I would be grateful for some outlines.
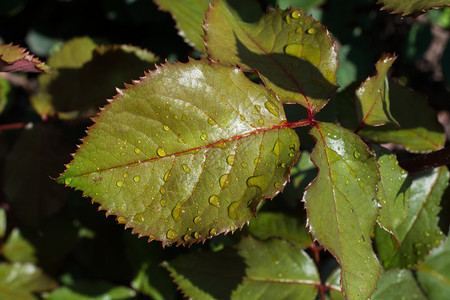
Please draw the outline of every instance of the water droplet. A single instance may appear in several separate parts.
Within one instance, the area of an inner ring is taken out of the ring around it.
[[[139,182],[140,178],[140,177],[141,176],[138,175],[134,176],[133,180],[136,182]]]
[[[236,159],[236,155],[232,154],[233,155],[229,155],[226,160],[229,165],[232,166],[235,164]]]
[[[275,182],[274,185],[274,186],[276,189],[280,189],[281,188],[281,184],[279,182]]]
[[[207,118],[209,119],[207,121],[209,125],[213,126],[217,123],[211,118]]]
[[[275,155],[279,157],[280,155],[280,150],[279,141],[277,140],[272,150],[272,151]]]
[[[193,233],[193,235],[195,239],[199,239],[200,237],[199,231],[198,233],[197,231]]]
[[[123,176],[124,178],[128,177],[128,173],[124,173]]]
[[[233,231],[235,230],[235,227],[234,226],[230,226],[230,229],[228,230]]]
[[[360,178],[357,179],[359,185],[361,189],[364,189],[365,185],[363,181],[362,182]]]
[[[201,139],[201,140],[205,141],[207,138],[207,134],[206,133],[202,133],[200,137]]]
[[[360,153],[356,150],[355,149],[353,155],[355,159],[359,159],[360,155]]]
[[[291,23],[291,19],[290,15],[286,15],[286,19],[285,17],[287,24],[289,24]]]
[[[166,191],[165,192],[165,187],[163,184],[160,188],[160,193],[164,195]]]
[[[182,165],[183,170],[187,173],[190,173],[191,171],[191,169],[185,164]]]
[[[307,34],[315,34],[316,33],[316,29],[312,27],[310,28],[309,28],[307,32],[309,33]]]
[[[182,215],[183,210],[182,210],[184,202],[179,201],[176,205],[174,209],[172,211],[172,216],[175,221],[178,222],[180,218],[181,213]]]
[[[273,115],[276,117],[279,117],[279,108],[274,104],[270,101],[266,101],[264,104],[265,108]]]
[[[189,242],[190,238],[191,239],[189,235],[187,234],[186,233],[183,237],[183,240],[187,242]]]
[[[222,189],[228,186],[228,178],[229,174],[225,174],[220,177],[219,182],[220,186]]]
[[[345,179],[345,185],[348,185],[349,184],[349,180],[347,179]]]
[[[260,157],[258,157],[254,159],[254,164],[257,165],[258,164],[260,159],[258,158]]]
[[[286,168],[288,165],[285,163],[281,163],[281,165],[279,165],[283,168]]]
[[[248,178],[246,182],[247,186],[250,187],[256,187],[262,190],[267,186],[266,177],[263,175],[259,175],[257,176],[253,176]]]
[[[425,231],[424,235],[427,237],[431,236],[429,235],[431,234],[427,231]]]
[[[240,201],[234,201],[236,202],[232,202],[228,207],[228,215],[232,220],[238,219],[239,215],[239,211],[238,209],[241,203]]]
[[[66,186],[67,185],[70,185],[71,181],[72,183],[72,178],[65,178],[64,182]]]
[[[248,165],[244,162],[242,162],[241,165],[242,168],[246,168]]]
[[[169,229],[166,234],[167,238],[170,239],[176,239],[178,235],[176,231],[172,229]]]
[[[300,18],[301,14],[299,11],[294,11],[291,13],[291,17],[295,19],[296,19]]]
[[[127,223],[128,219],[127,221],[127,218],[120,216],[117,218],[117,222],[120,224],[124,224]]]
[[[197,224],[201,221],[201,216],[196,216],[193,220],[194,223]]]
[[[123,185],[123,181],[120,181],[120,180],[116,182],[116,184],[118,187],[122,187]]]
[[[284,49],[285,54],[293,57],[300,58],[302,57],[303,50],[303,46],[300,44],[288,44]]]
[[[164,198],[160,200],[160,203],[162,207],[166,207],[166,201]]]
[[[138,222],[142,222],[140,223],[144,222],[144,215],[143,213],[139,213],[135,215],[134,220]]]
[[[214,228],[212,228],[209,232],[210,235],[212,236],[216,234],[217,230]]]
[[[163,125],[163,129],[166,131],[168,131],[170,129],[167,125]]]
[[[166,183],[169,179],[170,175],[170,170],[168,170],[165,174],[163,178],[163,179]]]
[[[158,147],[157,151],[157,155],[159,156],[163,156],[167,155],[167,154],[164,148],[160,147]]]
[[[414,245],[415,248],[419,248],[423,245],[421,243],[417,243],[415,244]]]
[[[258,122],[260,125],[264,125],[264,120],[263,119],[259,119]]]
[[[209,200],[208,200],[211,205],[218,207],[220,206],[220,198],[218,196],[214,195],[213,195],[209,197]]]
[[[242,121],[246,121],[246,118],[242,115],[240,115],[241,122]]]

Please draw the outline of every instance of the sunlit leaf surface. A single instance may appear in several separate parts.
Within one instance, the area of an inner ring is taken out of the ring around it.
[[[378,282],[377,287],[373,294],[371,298],[373,300],[394,300],[398,299],[425,300],[427,299],[421,290],[416,281],[411,271],[403,269],[396,269],[394,270],[390,270],[383,272],[381,277]]]
[[[27,52],[26,49],[21,47],[10,44],[5,45],[0,45],[0,72],[47,72],[49,69],[47,65],[46,65],[37,58]]]
[[[236,14],[232,12],[225,1],[216,1],[214,6],[208,12],[204,27],[206,33],[205,41],[208,52],[213,59],[228,65],[239,65],[247,69],[255,69],[261,74],[266,85],[277,93],[283,103],[299,103],[314,112],[320,111],[337,88],[336,82],[337,56],[334,44],[325,27],[300,11],[296,11],[292,9],[284,10],[278,9],[270,11],[256,23],[246,23]]]
[[[119,94],[95,120],[96,124],[89,129],[87,137],[59,181],[69,186],[82,190],[110,214],[118,215],[117,221],[133,228],[135,232],[166,243],[190,244],[224,232],[233,231],[241,227],[254,216],[258,205],[263,199],[274,197],[286,184],[290,169],[299,156],[299,143],[297,135],[287,125],[282,105],[272,92],[248,80],[241,70],[222,66],[208,60],[192,61],[186,64],[165,65],[150,73],[143,79]]]
[[[417,16],[423,13],[432,8],[437,8],[445,6],[450,6],[450,1],[446,0],[406,0],[408,1],[402,0],[380,0],[376,3],[383,5],[382,9],[387,10],[393,13],[405,15]]]
[[[335,256],[342,268],[341,274],[343,291],[349,299],[368,299],[375,287],[381,269],[373,251],[370,236],[377,214],[376,191],[377,179],[377,167],[373,155],[368,151],[367,146],[357,135],[345,129],[329,123],[320,123],[309,132],[316,140],[316,146],[311,155],[311,159],[319,170],[318,175],[306,190],[304,197],[308,218],[308,223],[314,238],[318,241]]]

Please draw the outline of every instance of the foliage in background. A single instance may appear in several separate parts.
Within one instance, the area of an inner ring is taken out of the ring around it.
[[[88,2],[53,3],[49,0],[40,5],[15,0],[0,9],[4,16],[0,28],[13,28],[0,33],[4,41],[23,44],[24,38],[32,51],[47,57],[45,65],[16,46],[4,45],[0,49],[2,71],[49,71],[36,77],[4,72],[0,81],[2,177],[3,189],[0,212],[1,299],[147,299],[174,299],[179,297],[172,279],[184,295],[195,299],[320,298],[343,299],[343,291],[349,299],[397,299],[401,296],[416,299],[440,299],[449,292],[448,228],[450,216],[440,208],[447,205],[448,172],[445,166],[408,174],[402,167],[417,152],[437,151],[445,146],[445,134],[426,98],[406,87],[405,83],[428,95],[430,105],[440,110],[450,110],[442,100],[449,95],[447,50],[441,49],[441,74],[426,72],[434,30],[447,30],[450,24],[449,9],[432,10],[415,21],[388,15],[370,0],[340,5],[335,1],[229,1],[218,1],[210,7],[208,1],[155,1],[162,9],[171,12],[181,37],[196,49],[189,48],[176,36],[171,19],[147,1],[96,1],[81,24],[75,17]],[[54,182],[87,127],[107,98],[111,103],[101,109],[60,182],[79,188],[101,206],[93,205],[78,192],[68,190]],[[417,15],[430,7],[448,5],[446,1],[418,7],[415,0],[407,8],[399,1],[379,1],[392,12]],[[54,16],[68,16],[56,27],[44,19],[26,18],[48,8]],[[159,243],[140,239],[117,222],[133,228],[133,232],[163,242],[164,250]],[[184,62],[155,67],[160,57]],[[373,143],[397,143],[390,150]],[[292,5],[313,14],[313,18],[288,6]],[[393,49],[388,39],[400,32]],[[96,209],[118,216],[104,218]],[[191,245],[187,248],[171,247],[172,243]],[[281,6],[264,14],[267,5]],[[142,26],[149,28],[148,35],[142,35]],[[310,124],[310,137],[303,126]],[[257,75],[243,72],[258,69]]]

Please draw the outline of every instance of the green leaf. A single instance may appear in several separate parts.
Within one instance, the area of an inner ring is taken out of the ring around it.
[[[427,299],[422,292],[414,278],[412,272],[409,270],[400,269],[402,270],[390,270],[383,272],[381,277],[378,282],[377,287],[373,294],[371,298],[373,300],[397,300],[397,299],[426,300]]]
[[[0,239],[3,239],[5,235],[7,227],[7,219],[6,212],[4,208],[0,207]]]
[[[51,177],[56,177],[64,162],[68,161],[70,157],[67,153],[70,151],[66,141],[62,134],[62,131],[51,125],[39,124],[31,128],[24,129],[19,136],[6,158],[3,176],[4,180],[4,190],[7,200],[11,206],[11,213],[20,221],[22,225],[28,225],[35,226],[43,222],[46,218],[55,213],[63,206],[69,192],[54,182]]]
[[[191,244],[224,232],[233,231],[241,227],[255,215],[258,204],[264,199],[274,197],[286,184],[290,169],[299,156],[299,143],[297,135],[288,126],[281,103],[272,92],[248,80],[240,69],[226,67],[208,60],[192,61],[186,64],[168,64],[159,68],[128,89],[121,91],[95,120],[96,124],[89,129],[88,136],[58,181],[82,190],[110,214],[118,215],[118,222],[134,228],[134,232],[166,243]]]
[[[367,78],[356,91],[356,101],[358,116],[358,120],[361,125],[366,124],[366,125],[375,126],[383,125],[389,123],[399,126],[398,122],[394,118],[391,114],[390,110],[389,87],[389,82],[387,76],[388,71],[396,59],[396,56],[388,54],[384,54],[376,64],[377,76]]]
[[[163,262],[162,265],[169,270],[177,285],[182,291],[184,295],[193,299],[230,299],[232,292],[240,283],[245,275],[245,265],[243,260],[234,249],[226,248],[218,252],[195,252],[185,255],[180,255],[176,258],[170,261]]]
[[[417,277],[423,289],[429,297],[429,299],[446,299],[450,293],[450,239],[448,236],[444,243],[437,248],[431,251],[431,252],[424,262],[417,266]]]
[[[368,150],[366,144],[355,134],[341,127],[328,123],[319,123],[309,132],[316,140],[316,146],[311,155],[311,159],[319,170],[318,175],[305,192],[304,197],[310,230],[315,238],[336,257],[342,269],[341,277],[343,290],[348,299],[367,299],[375,288],[380,268],[372,248],[370,237],[370,233],[375,222],[377,213],[376,192],[377,180],[377,166],[373,156]]]
[[[56,115],[63,119],[86,118],[94,115],[98,112],[98,107],[106,103],[105,99],[110,98],[114,95],[116,86],[122,86],[124,82],[143,75],[146,70],[154,68],[153,64],[158,60],[151,52],[135,47],[126,45],[96,46],[89,38],[78,38],[68,42],[56,53],[49,58],[49,64],[57,68],[50,74],[44,74],[38,78],[40,87],[36,95],[31,97],[31,101],[36,111],[43,117]]]
[[[113,300],[130,299],[136,296],[136,292],[129,287],[121,286],[116,286],[110,283],[102,281],[82,281],[74,284],[70,286],[63,286],[51,292],[44,295],[44,298],[50,300],[105,300],[103,299]]]
[[[389,232],[398,240],[399,238],[396,229],[402,221],[403,222],[409,206],[409,188],[410,182],[407,178],[407,172],[398,166],[398,162],[395,155],[386,149],[379,147],[374,147],[377,156],[379,168],[379,174],[380,180],[377,186],[377,200],[381,207],[377,221],[382,228]]]
[[[243,281],[233,293],[232,299],[315,299],[318,291],[317,287],[320,283],[319,275],[313,260],[301,249],[285,241],[276,239],[264,241],[259,241],[252,238],[248,238],[241,241],[238,251],[240,256],[244,258],[247,266]]]
[[[298,217],[294,217],[279,213],[264,212],[259,213],[258,218],[251,220],[249,229],[251,234],[259,239],[280,238],[296,244],[299,248],[307,248],[312,242],[303,222],[300,221]]]
[[[299,103],[313,113],[319,111],[336,90],[337,53],[328,32],[324,26],[307,16],[303,12],[290,9],[284,11],[279,9],[271,10],[256,23],[246,23],[233,13],[224,1],[216,1],[214,6],[208,10],[204,28],[206,33],[205,42],[208,52],[213,59],[227,65],[239,65],[248,70],[257,70],[261,75],[267,87],[275,91],[283,103]]]
[[[8,81],[7,81],[0,77],[0,114],[3,113],[4,110],[10,99],[11,86]]]
[[[316,166],[312,163],[310,159],[310,155],[307,151],[303,151],[300,156],[300,158],[296,164],[292,167],[290,177],[290,184],[286,186],[286,188],[283,193],[283,197],[295,205],[296,205],[296,202],[301,200],[305,189],[310,182],[313,181],[317,174],[317,170]]]
[[[332,300],[344,300],[346,299],[341,290],[340,281],[340,277],[341,269],[338,267],[331,273],[327,279],[325,284],[330,288],[330,296]]]
[[[447,0],[410,0],[406,1],[402,0],[380,0],[376,3],[383,5],[382,10],[387,10],[393,13],[400,14],[404,16],[408,15],[416,17],[430,9],[439,7],[450,6],[450,2]]]
[[[19,299],[24,300],[29,300],[38,299],[33,293],[50,290],[56,287],[56,282],[52,279],[44,274],[41,270],[34,265],[29,263],[23,263],[25,264],[17,263],[12,264],[4,263],[0,263],[0,298],[3,300],[15,300]]]
[[[391,101],[391,114],[397,120],[400,125],[400,130],[391,125],[387,125],[376,127],[370,127],[364,128],[357,133],[365,139],[380,143],[387,143],[391,142],[403,145],[407,149],[411,151],[420,151],[420,152],[437,150],[443,147],[445,143],[445,136],[442,126],[438,123],[436,112],[428,105],[423,97],[416,93],[389,80],[389,97]]]
[[[184,1],[162,0],[154,0],[161,9],[170,13],[176,22],[176,26],[179,31],[179,35],[183,37],[188,44],[203,51],[206,51],[202,38],[204,33],[201,26],[205,17],[205,12],[208,8],[211,0],[190,0]]]
[[[27,52],[25,48],[20,48],[22,47],[11,45],[13,43],[5,45],[0,45],[0,72],[48,72],[49,68],[42,62],[37,58]]]
[[[441,242],[443,235],[438,225],[438,214],[440,210],[439,204],[442,196],[448,184],[449,174],[446,168],[443,167],[415,174],[411,178],[409,206],[407,211],[402,219],[399,215],[395,224],[398,240],[401,244],[400,248],[397,242],[392,240],[390,234],[377,228],[375,232],[378,254],[385,268],[399,268],[412,267],[425,258],[432,248],[437,246]]]

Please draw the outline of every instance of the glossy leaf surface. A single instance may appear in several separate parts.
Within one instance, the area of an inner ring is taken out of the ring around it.
[[[11,264],[5,263],[0,263],[0,298],[4,300],[15,300],[19,299],[24,300],[29,300],[38,299],[33,293],[46,291],[54,288],[57,286],[56,282],[47,276],[38,268],[34,265],[29,263],[15,263]]]
[[[380,0],[376,3],[383,5],[382,9],[387,10],[393,13],[405,15],[417,16],[425,12],[430,9],[435,8],[446,6],[450,6],[450,2],[447,0],[410,0],[406,1],[402,0]]]
[[[50,69],[42,62],[37,58],[27,52],[26,49],[21,47],[10,44],[5,45],[0,45],[0,72],[46,72]]]
[[[328,123],[319,123],[309,132],[316,140],[316,146],[311,155],[311,159],[319,170],[318,175],[306,190],[304,197],[310,230],[314,237],[335,256],[342,268],[341,274],[343,291],[349,299],[365,299],[369,297],[376,285],[380,267],[372,248],[370,236],[377,215],[376,190],[377,180],[377,167],[373,155],[368,151],[367,146],[357,135],[341,127]]]
[[[166,243],[190,244],[224,232],[233,231],[241,227],[254,216],[258,205],[263,199],[274,197],[286,184],[290,169],[299,156],[299,141],[294,131],[286,126],[286,121],[282,105],[272,92],[248,80],[241,70],[222,66],[207,60],[164,65],[119,94],[95,120],[96,124],[89,129],[88,136],[59,180],[69,186],[82,190],[110,214],[118,215],[118,222],[134,228],[135,232]]]
[[[40,86],[39,90],[31,99],[34,109],[42,116],[51,116],[56,115],[60,118],[64,119],[85,118],[95,115],[99,106],[104,105],[107,99],[112,97],[115,93],[115,88],[143,75],[145,71],[152,68],[157,59],[152,53],[140,48],[126,45],[97,46],[88,38],[77,38],[68,42],[56,53],[49,58],[49,65],[56,68],[51,74],[44,74],[38,78]]]
[[[243,280],[239,287],[234,291],[232,299],[247,299],[251,298],[258,299],[314,299],[318,291],[317,286],[320,282],[319,274],[313,261],[305,252],[285,241],[276,239],[261,241],[252,238],[248,238],[241,241],[238,250],[240,256],[243,257],[247,266]]]
[[[258,214],[258,218],[251,220],[249,229],[251,234],[259,239],[280,238],[296,244],[299,248],[307,248],[312,242],[303,222],[297,217],[287,215],[279,213],[264,212]]]
[[[450,239],[448,236],[444,243],[432,251],[422,264],[417,267],[417,277],[424,291],[426,292],[430,299],[445,299],[450,293]]]
[[[404,216],[397,215],[398,220],[395,224],[398,240],[401,244],[400,248],[397,242],[392,240],[390,234],[382,230],[376,230],[376,243],[379,257],[385,268],[397,268],[412,267],[425,258],[432,248],[437,246],[442,241],[443,235],[438,225],[438,214],[441,209],[439,205],[441,198],[448,183],[449,176],[447,168],[443,167],[415,174],[409,187],[409,192],[410,196],[408,209]]]
[[[373,300],[389,300],[404,299],[425,300],[427,299],[421,290],[416,281],[411,271],[403,269],[396,269],[383,272],[381,277],[378,282],[377,287],[373,294],[371,298]]]
[[[377,75],[367,78],[356,91],[356,101],[359,123],[374,126],[383,125],[387,123],[394,124],[398,126],[398,122],[392,117],[390,110],[389,87],[389,82],[387,76],[387,72],[397,57],[385,53],[376,64]]]
[[[445,136],[442,126],[438,123],[436,112],[428,105],[423,97],[416,93],[391,81],[389,83],[389,96],[391,100],[391,105],[390,110],[393,117],[397,120],[400,125],[400,130],[391,125],[387,125],[376,127],[368,127],[361,130],[358,134],[364,138],[379,143],[386,143],[391,142],[400,144],[410,151],[428,151],[437,150],[443,147],[445,142]]]
[[[391,153],[386,149],[379,147],[375,147],[378,161],[380,181],[377,186],[377,199],[381,207],[377,221],[379,225],[398,239],[397,229],[400,223],[403,222],[409,206],[409,188],[410,182],[407,178],[407,172],[398,166],[398,162],[394,154]]]
[[[238,65],[250,70],[256,69],[261,75],[266,85],[277,93],[283,103],[299,103],[314,112],[320,111],[337,88],[336,83],[337,56],[334,44],[325,27],[300,11],[278,9],[270,11],[256,23],[246,23],[230,10],[225,1],[216,1],[214,6],[209,9],[204,27],[206,33],[205,42],[208,52],[213,59],[232,66]]]
[[[63,286],[55,290],[50,293],[46,294],[45,299],[52,300],[102,300],[106,299],[110,300],[133,299],[136,295],[136,291],[128,287],[124,286],[116,286],[110,283],[101,281],[84,281],[82,282],[76,282],[75,284],[68,286]]]

